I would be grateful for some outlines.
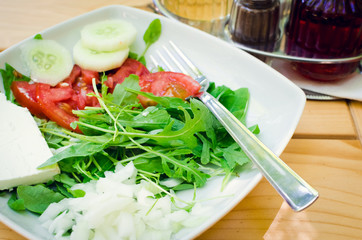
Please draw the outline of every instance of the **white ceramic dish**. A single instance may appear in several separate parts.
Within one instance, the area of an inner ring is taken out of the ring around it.
[[[148,54],[152,54],[158,48],[169,40],[175,42],[198,66],[202,72],[218,85],[224,84],[234,89],[241,87],[248,87],[251,95],[247,121],[248,125],[258,123],[262,133],[258,136],[275,154],[280,155],[292,136],[302,114],[305,103],[305,95],[296,85],[264,63],[241,50],[234,47],[222,40],[190,27],[155,14],[132,8],[116,5],[102,8],[77,17],[41,32],[44,39],[55,39],[70,50],[80,37],[80,30],[85,24],[109,18],[118,18],[125,19],[133,23],[138,30],[139,34],[132,51],[143,50],[144,44],[142,38],[144,32],[151,21],[156,18],[161,19],[163,30],[159,41],[150,48]],[[258,170],[248,165],[238,178],[233,178],[224,191],[220,194],[221,178],[212,179],[203,189],[198,190],[198,199],[208,199],[218,196],[229,196],[203,203],[211,208],[210,215],[204,223],[197,228],[189,229],[184,229],[175,235],[175,239],[190,239],[195,237],[211,226],[221,218],[245,197],[256,185],[262,177]],[[26,212],[20,213],[15,212],[8,208],[7,203],[8,197],[0,197],[0,220],[21,234],[30,239],[49,239],[53,238],[40,225],[35,215]],[[7,62],[21,72],[27,72],[19,59],[20,53],[19,48],[26,40],[0,53],[0,69]],[[180,196],[186,198],[191,197],[191,192],[183,192]],[[0,108],[0,117],[4,114]],[[1,81],[0,90],[4,87]]]

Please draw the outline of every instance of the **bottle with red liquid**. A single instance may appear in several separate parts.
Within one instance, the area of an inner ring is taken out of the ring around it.
[[[362,0],[293,0],[289,20],[286,26],[286,52],[290,55],[309,58],[330,59],[353,57],[362,56]],[[297,70],[306,77],[318,80],[336,80],[344,78],[355,72],[359,64],[359,60],[358,61],[332,64],[323,64],[303,62],[295,62],[294,64]]]

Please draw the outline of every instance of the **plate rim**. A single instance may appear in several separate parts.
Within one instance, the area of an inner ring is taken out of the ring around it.
[[[204,34],[208,36],[214,37],[206,33],[185,24],[173,21],[167,18],[156,14],[132,7],[121,5],[110,5],[101,7],[74,17],[54,25],[39,32],[41,34],[55,28],[55,29],[64,24],[69,22],[76,21],[89,15],[95,14],[104,11],[117,11],[121,10],[123,11],[130,10],[136,12],[140,14],[153,14],[163,20],[171,22],[172,21],[172,24],[180,24],[188,28],[192,31],[196,31],[200,34]],[[305,103],[305,96],[302,90],[288,79],[284,76],[269,66],[273,70],[273,74],[275,74],[287,84],[293,87],[302,99],[304,95],[304,101],[300,102],[299,110],[294,116],[293,125],[284,138],[286,140],[274,151],[278,156],[282,153],[290,140],[299,122],[304,109]],[[238,197],[233,199],[232,203],[228,205],[228,210],[220,213],[218,217],[213,220],[211,224],[209,224],[200,231],[195,234],[189,233],[190,237],[194,237],[198,236],[214,225],[218,221],[227,214],[251,192],[261,180],[262,176],[259,171],[252,180],[253,180],[251,184],[248,184],[248,189],[244,193],[240,192],[239,194],[244,196],[240,198]],[[18,225],[8,217],[0,213],[0,221],[20,234],[31,239],[40,239],[30,232]],[[6,49],[0,53],[0,58],[10,52],[14,49],[18,47],[26,41],[34,37],[34,36],[30,36]],[[226,46],[226,42],[220,39],[215,37],[215,40],[218,41]],[[247,54],[247,53],[239,49],[228,44],[229,47],[232,47],[241,52]]]

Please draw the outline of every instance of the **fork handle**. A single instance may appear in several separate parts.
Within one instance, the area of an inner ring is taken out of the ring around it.
[[[291,169],[278,157],[269,149],[252,133],[229,111],[215,98],[205,91],[199,98],[209,109],[225,128],[246,154],[262,173],[264,176],[290,206],[294,211],[301,211],[313,203],[318,197],[318,192],[314,189]]]

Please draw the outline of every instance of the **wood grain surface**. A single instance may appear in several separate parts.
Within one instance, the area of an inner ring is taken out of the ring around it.
[[[223,239],[234,240],[245,239],[249,240],[260,239],[272,240],[277,239],[285,240],[294,239],[362,239],[362,102],[343,100],[336,101],[307,101],[302,117],[292,139],[281,156],[284,161],[302,177],[319,191],[320,197],[312,206],[301,212],[296,213],[289,209],[269,183],[264,178],[236,207],[213,226],[198,237],[199,240],[214,240]],[[100,7],[115,4],[127,5],[151,11],[152,0],[102,0],[94,1],[80,0],[76,1],[64,0],[0,0],[0,50],[4,50],[14,44],[46,28],[78,15]],[[15,240],[25,239],[0,222],[0,239]]]

